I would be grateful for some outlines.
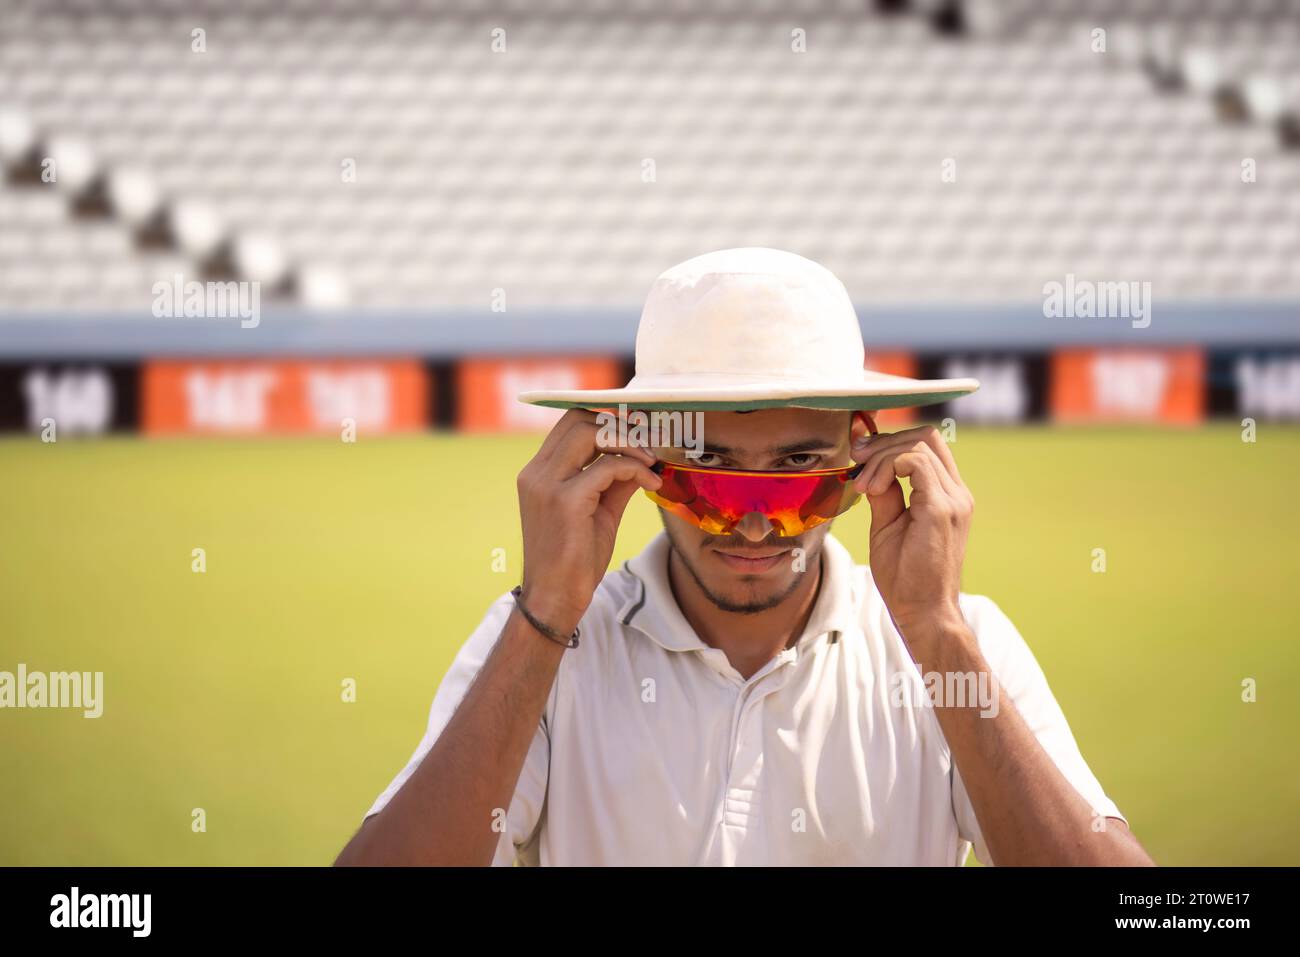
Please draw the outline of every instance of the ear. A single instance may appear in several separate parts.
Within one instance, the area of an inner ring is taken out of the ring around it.
[[[869,434],[874,435],[879,433],[876,425],[873,412],[866,410],[855,410],[852,415],[850,429],[850,441],[855,440],[861,436]]]

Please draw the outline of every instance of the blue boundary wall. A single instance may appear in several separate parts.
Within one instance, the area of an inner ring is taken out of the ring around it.
[[[180,318],[74,313],[0,314],[0,357],[14,359],[299,356],[400,355],[442,359],[474,355],[582,354],[632,354],[640,307],[621,309],[513,310],[505,313],[465,310],[315,313],[298,310],[266,308],[255,326],[242,327],[238,319]],[[930,351],[1008,349],[1048,350],[1066,346],[1283,346],[1300,344],[1300,302],[1199,302],[1161,306],[1157,300],[1149,327],[1137,328],[1123,318],[1047,318],[1039,303],[998,306],[858,307],[866,348],[898,348]]]

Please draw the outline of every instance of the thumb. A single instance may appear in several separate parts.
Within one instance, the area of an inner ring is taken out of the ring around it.
[[[601,506],[609,513],[616,523],[621,522],[626,508],[632,497],[641,486],[634,478],[630,480],[616,481],[603,494],[601,500]]]
[[[871,533],[873,537],[900,517],[905,510],[906,506],[902,488],[897,478],[893,478],[884,492],[877,495],[866,493],[871,512]]]

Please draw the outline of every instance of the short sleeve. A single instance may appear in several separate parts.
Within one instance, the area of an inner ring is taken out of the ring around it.
[[[437,690],[432,703],[426,732],[409,761],[373,803],[365,817],[369,817],[382,810],[418,767],[450,720],[498,639],[512,611],[513,597],[508,592],[494,602],[483,619],[458,652]],[[524,762],[511,804],[506,813],[506,830],[501,836],[492,866],[511,866],[518,855],[523,863],[536,863],[536,839],[547,788],[549,761],[549,731],[545,713],[535,733]]]
[[[1064,715],[1049,686],[1045,675],[1027,644],[1014,625],[994,601],[985,596],[963,594],[960,600],[964,616],[976,635],[983,655],[996,677],[1035,736],[1066,778],[1098,814],[1127,821],[1106,793],[1084,759]],[[973,844],[977,858],[986,865],[992,862],[964,783],[954,760],[952,771],[953,808],[961,838]]]

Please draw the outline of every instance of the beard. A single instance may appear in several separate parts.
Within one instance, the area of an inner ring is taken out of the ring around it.
[[[689,558],[686,550],[678,541],[670,524],[665,518],[662,522],[667,533],[672,552],[676,554],[681,563],[709,602],[722,611],[745,615],[756,614],[778,606],[791,597],[801,583],[801,577],[795,574],[786,585],[777,588],[767,595],[737,600],[721,594],[712,589]],[[820,563],[822,542],[819,538],[806,552],[811,561]],[[749,547],[747,543],[736,543],[738,548]],[[804,543],[800,542],[791,548],[804,547]]]

